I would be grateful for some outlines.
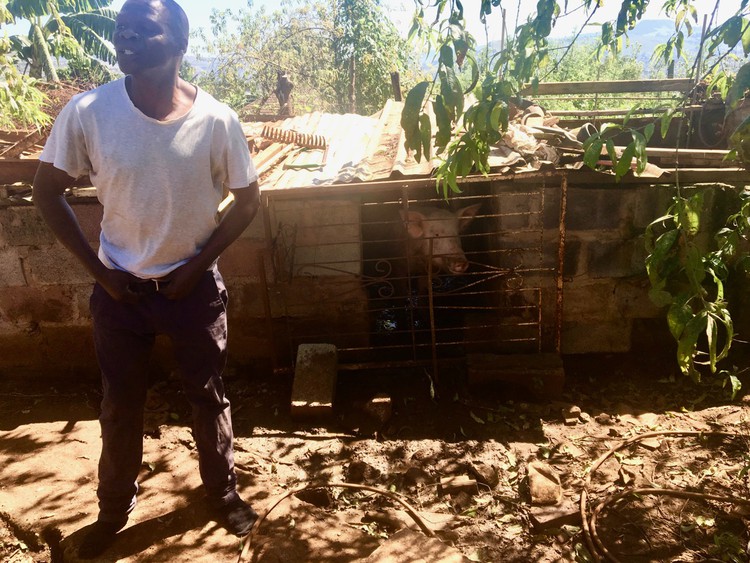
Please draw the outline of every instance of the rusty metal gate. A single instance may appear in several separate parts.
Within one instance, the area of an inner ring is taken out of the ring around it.
[[[273,266],[265,288],[270,298],[269,312],[276,325],[274,337],[288,363],[300,343],[322,342],[336,344],[341,368],[435,364],[444,358],[460,358],[469,353],[528,353],[558,351],[560,326],[560,266],[564,239],[559,182],[548,188],[542,181],[532,184],[488,180],[464,185],[464,191],[446,201],[436,194],[434,186],[343,186],[275,193],[266,197],[266,221]]]

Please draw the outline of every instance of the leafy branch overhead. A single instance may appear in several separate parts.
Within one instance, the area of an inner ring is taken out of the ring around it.
[[[646,261],[646,268],[651,284],[650,297],[655,304],[667,307],[667,319],[670,331],[678,344],[677,353],[678,364],[682,372],[698,380],[700,376],[699,365],[708,365],[712,374],[717,372],[717,364],[728,356],[734,336],[734,327],[726,296],[726,285],[732,273],[746,280],[750,273],[750,256],[741,250],[750,241],[750,193],[742,192],[739,197],[739,210],[728,217],[724,226],[715,234],[713,242],[700,237],[705,192],[701,191],[690,197],[677,196],[665,215],[653,221],[646,231],[646,247],[649,254]],[[726,373],[735,393],[740,386],[735,375]],[[702,338],[708,350],[702,353],[698,345]]]
[[[116,56],[111,44],[115,26],[116,11],[110,8],[111,0],[44,0],[12,0],[5,5],[9,15],[9,22],[27,20],[30,28],[26,34],[18,34],[10,36],[10,43],[15,56],[27,66],[29,75],[34,78],[43,78],[54,83],[58,81],[55,59],[85,59],[101,66],[101,62],[112,64],[116,63]]]
[[[501,139],[508,126],[509,109],[527,84],[533,88],[561,62],[552,60],[550,34],[565,14],[582,8],[591,19],[602,3],[594,0],[582,0],[580,7],[552,0],[538,0],[536,12],[505,38],[497,52],[477,55],[475,39],[467,32],[464,6],[460,0],[414,0],[416,8],[409,39],[422,38],[437,55],[438,65],[431,82],[418,84],[407,96],[402,119],[407,150],[413,151],[415,158],[437,156],[436,176],[438,188],[444,196],[459,191],[458,179],[472,173],[487,174],[490,147]],[[629,129],[626,123],[607,128],[587,143],[584,162],[592,168],[599,165],[601,151],[606,150],[618,179],[634,167],[639,173],[646,165],[646,143],[656,128],[664,135],[687,98],[674,98],[659,121],[644,130]],[[747,58],[750,53],[750,13],[747,0],[742,0],[736,14],[720,24],[712,21],[706,35],[705,60],[716,56],[723,48],[727,53],[739,47]],[[685,56],[685,40],[699,28],[695,2],[690,0],[666,0],[663,5],[663,13],[675,22],[675,32],[655,52],[666,61]],[[598,49],[600,55],[618,56],[629,33],[643,17],[649,0],[622,0],[616,20],[602,23]],[[690,78],[712,78],[712,85],[722,84],[728,90],[733,79],[712,66],[703,72],[694,65],[689,71]],[[482,0],[477,18],[488,27],[488,16],[501,7],[501,0]],[[617,155],[612,144],[613,135],[630,130],[632,141]],[[435,133],[432,143],[425,142],[432,134],[433,123],[428,107],[434,116]],[[741,144],[739,156],[747,153],[747,144]],[[744,79],[734,83],[744,86]],[[572,42],[564,52],[569,54]]]

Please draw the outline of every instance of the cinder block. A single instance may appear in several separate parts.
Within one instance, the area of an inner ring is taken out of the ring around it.
[[[643,274],[645,270],[645,258],[646,254],[642,236],[633,239],[589,243],[588,273],[591,278],[620,278]]]
[[[566,320],[585,319],[589,321],[617,318],[618,314],[615,298],[615,290],[616,286],[614,280],[604,280],[599,282],[589,283],[578,283],[574,281],[564,285],[563,306],[563,318]]]
[[[33,206],[13,206],[0,208],[0,247],[7,246],[49,245],[55,241],[55,237],[46,225],[41,217]]]
[[[333,414],[333,405],[337,375],[337,351],[335,346],[330,344],[301,344],[298,348],[293,387],[292,391],[291,414],[294,419],[325,418],[331,418]]]
[[[282,231],[278,238],[279,248],[292,263],[285,264],[293,277],[310,275],[319,276],[337,276],[343,273],[360,274],[362,258],[361,251],[360,214],[360,204],[358,200],[323,200],[303,199],[284,201],[272,201],[271,218],[272,224]]]
[[[29,276],[30,284],[39,285],[80,284],[93,282],[93,278],[70,252],[59,243],[41,248],[30,248],[25,263]]]
[[[22,259],[17,248],[10,247],[4,249],[0,248],[0,287],[5,287],[22,286],[26,285],[26,280],[23,272]]]
[[[664,318],[664,309],[654,304],[649,297],[648,293],[651,287],[648,278],[645,276],[625,279],[621,280],[617,280],[614,292],[614,299],[615,305],[621,317],[632,318]]]

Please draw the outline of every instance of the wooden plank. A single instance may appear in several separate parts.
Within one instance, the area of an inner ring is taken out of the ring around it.
[[[29,158],[27,159],[0,159],[0,184],[8,184],[21,183],[32,184],[39,164],[39,160],[35,158]],[[73,186],[92,186],[88,176],[83,176],[73,181]]]
[[[0,184],[12,184],[18,182],[32,184],[39,162],[37,159],[2,159],[0,162]]]
[[[39,130],[33,131],[12,145],[0,151],[0,158],[20,158],[23,153],[37,144],[44,144],[47,138],[50,129],[45,127]]]
[[[650,79],[648,80],[592,81],[578,82],[553,82],[541,83],[535,88],[530,84],[526,84],[520,93],[526,95],[580,94],[597,93],[655,92],[686,92],[693,88],[695,81],[690,79],[662,79],[658,80]]]

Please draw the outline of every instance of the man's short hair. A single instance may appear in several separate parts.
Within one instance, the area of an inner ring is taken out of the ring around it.
[[[186,52],[189,38],[189,22],[186,14],[182,7],[173,0],[157,0],[167,9],[169,16],[170,27],[174,35],[180,43],[181,46]]]

